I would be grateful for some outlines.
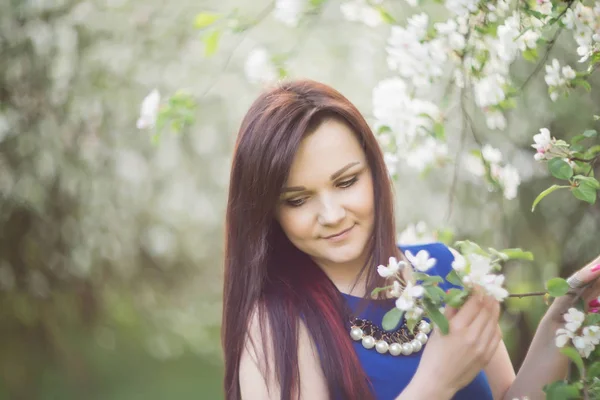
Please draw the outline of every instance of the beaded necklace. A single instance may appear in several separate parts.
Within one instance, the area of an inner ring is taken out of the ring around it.
[[[419,322],[417,331],[414,335],[404,324],[399,328],[393,331],[384,331],[367,319],[363,319],[355,317],[351,317],[350,322],[351,323],[350,334],[351,338],[356,341],[361,341],[363,346],[367,349],[371,349],[375,347],[376,351],[382,354],[389,352],[392,356],[407,355],[420,351],[428,339],[428,335],[431,331],[431,326],[427,321],[423,320]]]

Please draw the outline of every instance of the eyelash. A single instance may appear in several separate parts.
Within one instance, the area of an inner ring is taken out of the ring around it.
[[[344,181],[339,182],[337,186],[340,188],[344,189],[348,188],[352,186],[358,181],[358,177],[356,176],[351,178]],[[286,200],[287,205],[294,208],[302,206],[306,200],[305,199],[307,198],[302,198],[300,199],[294,199]]]

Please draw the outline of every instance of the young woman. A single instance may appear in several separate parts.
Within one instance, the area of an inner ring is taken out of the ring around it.
[[[565,375],[568,361],[557,351],[553,338],[570,303],[567,297],[555,301],[542,321],[519,374],[515,375],[498,327],[499,305],[492,298],[476,292],[459,311],[448,308],[450,334],[431,333],[427,323],[420,323],[418,337],[400,329],[384,341],[380,327],[382,315],[395,304],[389,300],[367,300],[372,289],[385,284],[375,268],[393,256],[401,260],[403,251],[425,249],[438,261],[430,272],[445,277],[451,267],[452,253],[440,243],[400,248],[396,245],[391,181],[374,135],[357,109],[342,95],[326,85],[311,81],[286,82],[258,97],[243,120],[234,152],[226,221],[226,248],[222,342],[225,356],[225,392],[227,400],[298,399],[314,400],[469,399],[512,399],[516,397],[543,398],[542,386]],[[576,274],[581,283],[597,282],[579,290],[590,300],[600,294],[600,257]]]

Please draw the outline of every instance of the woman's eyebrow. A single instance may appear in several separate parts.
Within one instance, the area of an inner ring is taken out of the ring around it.
[[[358,161],[353,162],[349,163],[337,171],[335,172],[330,176],[330,180],[334,180],[350,168],[361,163]],[[306,188],[302,186],[295,186],[293,187],[285,187],[282,189],[282,193],[293,192],[297,192],[306,190]]]

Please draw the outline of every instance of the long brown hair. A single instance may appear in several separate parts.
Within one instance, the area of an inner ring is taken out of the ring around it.
[[[373,234],[368,244],[371,256],[365,269],[367,294],[382,283],[374,266],[387,263],[389,257],[397,254],[391,183],[378,143],[368,125],[356,107],[340,93],[327,85],[308,80],[282,83],[260,95],[252,105],[243,120],[237,138],[232,165],[226,219],[226,242],[222,339],[225,363],[225,394],[227,400],[239,400],[241,396],[239,384],[240,357],[247,340],[249,320],[253,311],[257,306],[261,327],[269,327],[277,380],[281,388],[281,400],[288,400],[299,394],[298,347],[298,319],[302,319],[319,350],[320,360],[331,398],[369,399],[373,397],[368,380],[355,353],[346,326],[348,316],[343,297],[321,269],[305,254],[292,245],[275,219],[275,209],[301,140],[327,118],[335,118],[347,124],[357,136],[366,155],[374,183],[375,212]]]

